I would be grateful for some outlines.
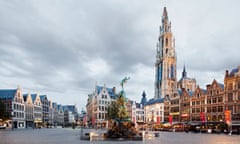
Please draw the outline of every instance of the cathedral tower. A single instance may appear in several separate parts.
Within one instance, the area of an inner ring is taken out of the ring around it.
[[[175,97],[177,94],[177,82],[176,67],[176,63],[177,59],[175,49],[175,40],[172,33],[171,28],[171,23],[168,18],[168,14],[165,6],[164,9],[162,17],[162,24],[160,27],[160,32],[159,37],[157,43],[157,51],[155,67],[155,98],[161,98],[170,97],[168,98]]]

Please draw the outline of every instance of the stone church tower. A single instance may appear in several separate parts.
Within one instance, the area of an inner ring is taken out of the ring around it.
[[[155,99],[160,98],[165,98],[167,97],[171,99],[172,98],[177,96],[177,80],[176,67],[176,63],[177,59],[175,49],[175,40],[172,33],[171,28],[171,23],[168,18],[168,14],[165,6],[164,9],[162,19],[162,24],[160,27],[160,32],[157,44],[157,51],[155,67]]]

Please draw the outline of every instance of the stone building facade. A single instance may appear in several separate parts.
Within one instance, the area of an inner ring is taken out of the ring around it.
[[[225,110],[230,110],[231,112],[232,119],[233,123],[238,123],[240,120],[240,66],[238,66],[238,67],[231,70],[231,72],[230,73],[227,69],[226,71],[224,81],[225,88],[223,89],[225,90],[224,97],[224,104]]]

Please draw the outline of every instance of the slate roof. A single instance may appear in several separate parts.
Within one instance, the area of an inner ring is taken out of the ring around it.
[[[47,95],[40,95],[41,102],[42,101],[43,101],[46,96],[46,100],[47,99]]]
[[[158,103],[164,103],[164,98],[160,98],[156,99],[153,98],[149,100],[146,104],[147,105],[152,105]]]
[[[178,93],[181,97],[182,93],[182,89],[178,89]]]
[[[114,88],[106,88],[107,91],[109,95],[112,99],[116,99],[117,97],[117,96],[114,92]],[[105,87],[101,86],[97,86],[97,94],[100,94],[101,90]]]
[[[223,89],[224,89],[224,84],[220,83],[218,83],[219,86]]]
[[[64,105],[63,108],[64,112],[66,110],[73,112],[73,113],[76,112],[76,106],[74,105]]]
[[[0,97],[1,99],[5,99],[10,100],[11,98],[11,101],[14,97],[17,91],[17,89],[3,89],[1,90],[0,91]]]
[[[26,102],[28,94],[23,94],[24,103],[25,102]]]
[[[192,91],[187,91],[187,92],[189,96],[193,96],[194,92]]]
[[[230,76],[234,76],[234,74],[238,72],[238,68],[234,68],[234,70],[233,68],[230,74]]]
[[[136,108],[141,108],[141,104],[140,103],[136,103]]]
[[[207,90],[205,89],[201,89],[201,90],[205,95],[207,92]]]
[[[58,111],[63,110],[63,109],[62,105],[58,104],[60,105],[57,105]]]
[[[52,105],[53,108],[56,108],[57,107],[57,103],[55,102],[53,102]]]
[[[37,95],[38,94],[31,94],[32,100],[34,102],[35,102]]]

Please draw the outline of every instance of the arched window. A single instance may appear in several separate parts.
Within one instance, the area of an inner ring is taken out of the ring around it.
[[[167,47],[168,45],[168,38],[167,37],[165,42]]]
[[[171,65],[171,78],[174,78],[174,67],[175,66]]]

